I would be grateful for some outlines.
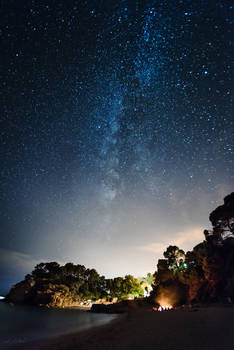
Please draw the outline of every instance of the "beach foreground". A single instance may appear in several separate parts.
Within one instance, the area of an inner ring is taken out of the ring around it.
[[[32,350],[71,350],[76,349],[89,350],[93,349],[108,350],[142,349],[175,350],[196,350],[206,349],[213,350],[225,348],[229,349],[233,348],[234,342],[234,334],[233,330],[234,320],[234,308],[222,306],[202,308],[173,310],[161,312],[154,312],[150,307],[130,310],[127,314],[120,315],[118,319],[107,325],[78,333],[69,334],[38,342],[19,345],[13,349]]]

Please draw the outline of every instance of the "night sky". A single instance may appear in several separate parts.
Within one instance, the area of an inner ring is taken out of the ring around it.
[[[186,250],[203,240],[203,229],[209,228],[208,214],[222,202],[223,197],[232,191],[234,182],[233,139],[234,132],[231,83],[233,50],[232,45],[233,6],[231,1],[181,0],[175,1],[157,0],[2,0],[0,26],[0,85],[0,108],[1,112],[0,133],[1,144],[0,217],[1,222],[0,277],[0,292],[22,278],[40,261],[75,262],[96,270],[107,277],[121,276],[129,273],[139,277],[155,270],[157,261],[166,247],[173,243]]]

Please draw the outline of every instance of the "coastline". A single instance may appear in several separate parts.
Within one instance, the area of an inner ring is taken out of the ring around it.
[[[54,306],[49,307],[45,305],[36,305],[32,304],[16,303],[10,302],[4,299],[0,299],[0,302],[5,303],[9,305],[15,306],[23,306],[32,307],[40,309],[53,310],[74,310],[89,311],[91,310],[91,306],[80,305],[78,306],[72,306],[58,307]]]
[[[151,308],[141,308],[129,310],[129,312],[118,316],[108,324],[77,332],[69,333],[35,342],[27,343],[23,345],[24,350],[97,350],[125,350],[145,349],[149,350],[153,349],[164,350],[199,350],[197,349],[206,350],[219,350],[226,347],[230,348],[234,341],[233,325],[234,323],[234,308],[231,306],[220,305],[207,307],[191,308],[159,312],[153,312]],[[10,348],[14,350],[22,349],[22,344]]]

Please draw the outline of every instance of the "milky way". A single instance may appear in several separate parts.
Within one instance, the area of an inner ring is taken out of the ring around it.
[[[208,215],[233,188],[233,124],[231,82],[231,73],[233,8],[230,1],[106,1],[2,1],[0,34],[2,63],[1,68],[1,145],[1,189],[2,205],[1,248],[10,257],[34,262],[41,259],[79,262],[96,268],[106,275],[120,275],[128,272],[140,275],[154,269],[159,252],[171,242],[180,243],[184,249],[190,249],[202,239],[202,228],[208,225]],[[6,276],[11,270],[9,261],[3,261],[3,272]]]

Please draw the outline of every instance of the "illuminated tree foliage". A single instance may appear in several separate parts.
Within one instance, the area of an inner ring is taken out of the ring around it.
[[[171,246],[171,244],[163,254],[164,256],[167,260],[168,266],[169,269],[176,270],[178,269],[183,268],[183,264],[185,259],[185,255],[184,251],[180,249],[176,246]]]
[[[140,297],[144,296],[144,290],[142,287],[142,285],[138,279],[133,277],[132,275],[127,275],[123,278],[119,277],[113,279],[109,279],[107,284],[109,289],[108,291],[109,295],[109,299],[117,298],[120,299],[127,299],[130,297],[134,298],[136,297]]]

